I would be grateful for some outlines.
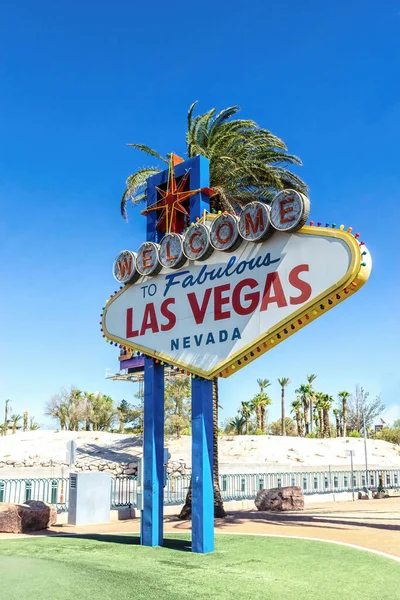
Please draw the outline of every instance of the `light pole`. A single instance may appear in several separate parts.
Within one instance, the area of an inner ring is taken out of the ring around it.
[[[368,475],[368,467],[367,448],[367,436],[365,420],[365,411],[363,411],[363,419],[364,437],[364,441],[365,461],[366,483],[366,487],[368,491],[369,482]]]
[[[353,458],[356,452],[353,450],[347,450],[346,453],[347,456],[350,456],[351,460],[351,471],[352,491],[352,500],[355,501],[354,490],[354,477]]]

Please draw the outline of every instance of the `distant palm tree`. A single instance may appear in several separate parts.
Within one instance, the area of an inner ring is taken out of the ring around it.
[[[347,401],[348,399],[351,395],[352,394],[346,391],[341,391],[338,395],[342,403],[342,411],[343,433],[342,432],[343,437],[347,437],[347,418],[348,410]]]
[[[342,412],[340,409],[336,408],[332,410],[335,417],[336,423],[336,437],[340,437],[341,435],[341,422]]]
[[[26,410],[23,414],[23,431],[26,432],[28,431],[28,413]]]
[[[315,407],[317,412],[318,430],[318,436],[320,437],[324,437],[323,411],[324,393],[320,392],[317,392],[314,394],[315,398]]]
[[[306,376],[308,384],[310,387],[309,401],[310,421],[310,431],[312,434],[313,430],[313,407],[315,400],[315,393],[313,387],[313,381],[317,378],[317,374],[311,374]]]
[[[281,388],[281,435],[284,436],[286,435],[285,426],[285,387],[287,387],[291,382],[290,378],[286,377],[281,377],[283,378],[278,378],[278,383],[280,384]]]
[[[309,410],[311,390],[311,386],[307,384],[302,384],[299,388],[295,390],[295,393],[300,395],[303,405],[303,413],[305,428],[305,435],[308,435],[310,433],[309,422],[310,421],[309,416]]]
[[[8,417],[9,412],[11,409],[10,403],[11,401],[12,400],[9,399],[5,400],[5,414],[3,426],[2,431],[2,435],[5,436],[7,435],[8,425],[9,418]]]
[[[266,388],[272,385],[270,381],[266,379],[257,379],[260,390],[254,397],[252,400],[252,404],[256,413],[257,423],[257,429],[262,431],[262,433],[266,433],[266,407],[272,404],[272,401],[266,392],[265,393]]]
[[[29,425],[29,429],[30,431],[34,431],[40,429],[40,425],[36,422],[35,423],[34,417],[31,417]]]
[[[17,430],[19,427],[19,422],[20,422],[22,418],[21,415],[13,414],[12,414],[10,419],[12,426],[12,434],[16,434]]]
[[[300,398],[300,396],[297,396],[296,400],[292,402],[292,408],[291,413],[292,411],[295,415],[296,422],[297,426],[297,435],[298,437],[302,437],[304,433],[303,430],[303,414],[302,410],[303,408],[303,404]]]
[[[333,402],[333,397],[327,394],[324,394],[321,404],[323,412],[323,437],[330,437],[330,421],[329,412],[332,406]]]
[[[243,416],[239,414],[231,419],[229,423],[230,425],[233,429],[237,436],[238,435],[242,435],[243,433],[243,428],[245,424],[245,420]]]
[[[245,421],[245,434],[248,435],[249,433],[249,420],[253,411],[251,402],[247,401],[242,401],[241,406],[241,413]]]

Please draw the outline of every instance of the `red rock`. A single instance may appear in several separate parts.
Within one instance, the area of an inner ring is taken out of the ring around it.
[[[7,533],[25,533],[30,531],[34,531],[46,529],[50,526],[55,524],[57,519],[57,512],[55,507],[40,501],[36,501],[32,500],[20,505],[3,503],[0,503],[0,532]]]
[[[300,487],[296,486],[292,486],[290,487],[268,489],[263,489],[258,492],[255,501],[256,508],[260,511],[279,511],[304,510],[304,496]]]

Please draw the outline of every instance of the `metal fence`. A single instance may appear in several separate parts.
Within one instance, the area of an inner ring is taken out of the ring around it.
[[[365,470],[354,470],[352,475],[351,471],[322,471],[233,474],[220,475],[220,489],[224,501],[253,499],[259,490],[265,488],[269,489],[295,485],[301,487],[305,495],[358,491],[366,487],[374,491],[381,485],[386,489],[400,489],[400,469],[368,470],[368,483]],[[20,503],[29,500],[41,500],[56,505],[59,512],[68,511],[69,485],[69,478],[33,479],[0,479],[0,502]],[[136,507],[137,489],[137,477],[120,475],[112,479],[110,505],[112,509]],[[168,476],[164,492],[164,505],[178,505],[184,503],[190,482],[190,475]]]
[[[32,478],[30,479],[0,479],[0,502],[13,503],[23,503],[30,500],[40,500],[55,505],[59,512],[68,511],[69,489],[69,478]]]

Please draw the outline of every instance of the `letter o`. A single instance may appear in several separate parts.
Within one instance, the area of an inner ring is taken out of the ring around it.
[[[158,252],[159,246],[153,242],[144,242],[139,248],[137,254],[136,267],[139,273],[144,276],[155,275],[159,273],[162,268],[162,266],[158,259]]]
[[[239,219],[235,216],[227,213],[218,216],[213,222],[210,229],[210,241],[213,248],[220,251],[231,252],[237,249],[242,242],[238,229],[238,223]]]
[[[257,243],[265,241],[273,234],[274,230],[271,225],[270,220],[270,211],[267,205],[258,201],[254,201],[245,206],[240,216],[239,223],[239,232],[241,236],[245,241],[249,241]]]
[[[190,260],[204,261],[212,254],[213,248],[210,243],[210,240],[208,228],[202,223],[197,223],[189,228],[185,234],[183,241],[183,254]]]
[[[273,227],[278,231],[291,232],[299,230],[306,224],[310,211],[310,201],[305,195],[295,190],[288,189],[280,192],[275,196],[271,204],[270,220]]]
[[[112,270],[114,278],[121,284],[133,283],[139,279],[140,274],[137,270],[136,265],[136,253],[128,250],[124,250],[117,255],[114,261]]]

